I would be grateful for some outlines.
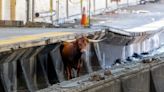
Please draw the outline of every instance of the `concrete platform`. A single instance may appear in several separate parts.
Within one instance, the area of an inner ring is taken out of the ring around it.
[[[117,9],[116,11],[110,12],[105,12],[99,15],[96,15],[91,18],[92,22],[94,26],[104,26],[106,27],[119,29],[123,31],[133,33],[146,32],[157,31],[163,29],[164,17],[164,12],[163,7],[164,3],[149,3],[145,5],[140,5],[132,6],[125,8]]]
[[[76,36],[81,35],[83,34],[88,35],[89,33],[94,34],[96,31],[107,30],[110,32],[117,33],[115,34],[119,36],[118,39],[122,38],[121,36],[136,37],[137,40],[130,38],[127,39],[129,40],[124,40],[132,43],[131,41],[138,42],[138,40],[142,40],[142,41],[149,38],[155,34],[161,31],[163,31],[164,17],[164,12],[163,7],[164,3],[157,3],[153,4],[149,3],[145,5],[141,5],[131,6],[126,8],[122,8],[112,12],[104,12],[103,14],[92,16],[91,21],[92,25],[90,29],[86,28],[87,29],[81,28],[22,28],[0,28],[0,52],[13,49],[24,48],[33,46],[44,45],[48,43],[53,43],[61,41],[61,40],[72,39]],[[145,36],[143,37],[138,37],[140,36]],[[124,45],[128,43],[123,43]]]
[[[78,28],[71,29],[73,28],[0,28],[0,52],[4,51],[13,50],[17,49],[30,47],[35,46],[44,45],[58,42],[66,40],[73,39],[76,37],[81,37],[79,36],[85,35],[87,36],[92,34],[93,35],[97,33],[102,31],[100,29],[96,29],[80,28],[76,29]]]

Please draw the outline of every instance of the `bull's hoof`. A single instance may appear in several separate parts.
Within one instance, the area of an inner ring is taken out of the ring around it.
[[[105,70],[104,73],[105,76],[108,76],[112,75],[112,74],[111,70]]]

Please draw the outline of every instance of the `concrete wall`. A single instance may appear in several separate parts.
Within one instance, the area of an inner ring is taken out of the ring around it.
[[[81,16],[77,16],[81,14],[81,6],[80,1],[82,0],[53,0],[53,10],[57,11],[56,12],[56,16],[53,17],[53,20],[60,19],[64,19],[61,22],[65,21],[67,18],[74,17],[79,17]],[[121,1],[117,3],[118,2],[111,2],[111,0],[91,0],[91,14],[95,14],[100,12],[105,10],[104,9],[108,7],[108,9],[112,10],[121,7],[126,7],[128,5],[136,5],[138,0],[121,0]],[[32,19],[32,14],[35,14],[37,12],[41,12],[50,11],[50,0],[34,0],[34,6],[34,10],[32,10],[32,2],[33,0],[29,0],[30,5],[29,10],[29,20],[32,21],[32,20],[36,21],[45,22],[43,21],[50,22],[51,22],[50,17],[42,18],[36,18]],[[21,20],[25,22],[26,22],[27,12],[27,0],[16,0],[16,20]],[[2,20],[10,20],[10,0],[2,0]],[[83,6],[85,6],[88,10],[88,0],[83,0]]]

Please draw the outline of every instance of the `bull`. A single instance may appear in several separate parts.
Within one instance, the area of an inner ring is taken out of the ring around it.
[[[82,54],[84,54],[86,52],[87,48],[87,47],[89,44],[89,42],[98,42],[103,40],[93,40],[89,39],[86,37],[83,37],[73,40],[65,42],[64,41],[60,47],[60,51],[62,59],[64,66],[64,70],[68,80],[71,79],[72,79],[72,69],[74,69],[77,71],[77,75],[79,78],[81,68],[83,65],[83,60],[81,58]]]

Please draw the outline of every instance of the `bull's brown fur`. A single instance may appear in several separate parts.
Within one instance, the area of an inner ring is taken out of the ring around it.
[[[71,79],[72,77],[72,69],[75,68],[73,69],[77,70],[77,76],[79,76],[81,68],[82,63],[81,58],[82,53],[85,51],[87,46],[89,42],[87,38],[85,37],[81,37],[83,38],[76,39],[76,41],[70,42],[65,42],[62,44],[60,49],[61,55],[63,61],[64,67],[65,72],[67,76],[67,79]]]

